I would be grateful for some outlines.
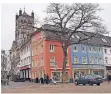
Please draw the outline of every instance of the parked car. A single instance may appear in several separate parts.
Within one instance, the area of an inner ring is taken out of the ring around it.
[[[76,85],[83,84],[84,85],[88,84],[91,85],[96,84],[98,87],[102,82],[103,84],[103,80],[101,76],[99,75],[91,74],[93,75],[87,75],[83,77],[76,79],[75,82]]]

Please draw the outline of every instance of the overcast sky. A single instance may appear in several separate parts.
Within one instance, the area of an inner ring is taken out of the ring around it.
[[[43,19],[45,16],[46,15],[44,11],[46,8],[48,4],[49,3],[38,3],[36,4],[2,4],[1,9],[1,28],[2,26],[1,31],[1,49],[8,50],[11,48],[13,40],[15,39],[15,18],[16,12],[17,14],[20,8],[21,8],[23,11],[25,6],[25,11],[29,14],[31,14],[32,10],[34,11],[35,15],[36,18],[37,16],[41,19]],[[109,31],[111,31],[111,25],[110,27],[111,23],[111,2],[110,4],[106,3],[102,4],[100,4],[100,6],[103,10],[102,11],[98,13],[101,18],[102,16],[102,20],[103,19],[105,24],[106,24],[108,31]],[[110,32],[110,36],[111,36],[111,32]]]

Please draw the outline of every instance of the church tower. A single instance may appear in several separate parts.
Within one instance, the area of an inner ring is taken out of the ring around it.
[[[31,15],[29,15],[25,12],[25,8],[22,14],[22,10],[20,8],[19,13],[20,14],[16,14],[16,19],[15,20],[16,24],[15,28],[16,26],[15,31],[15,39],[18,45],[20,45],[27,37],[28,36],[32,33],[34,32],[34,30],[32,26],[34,26],[34,12],[31,13]]]

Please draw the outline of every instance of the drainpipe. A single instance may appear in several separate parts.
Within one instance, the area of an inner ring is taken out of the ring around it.
[[[32,67],[32,47],[31,40],[31,36],[30,38],[30,42],[29,40],[30,48],[30,74],[29,74],[31,78],[31,82],[32,80],[32,69],[31,71]]]

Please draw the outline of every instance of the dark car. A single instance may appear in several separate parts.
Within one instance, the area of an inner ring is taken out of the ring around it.
[[[87,75],[83,77],[76,79],[75,82],[76,85],[83,84],[84,85],[88,84],[91,85],[96,84],[98,87],[102,82],[103,84],[103,80],[101,76],[93,74],[94,75]]]

